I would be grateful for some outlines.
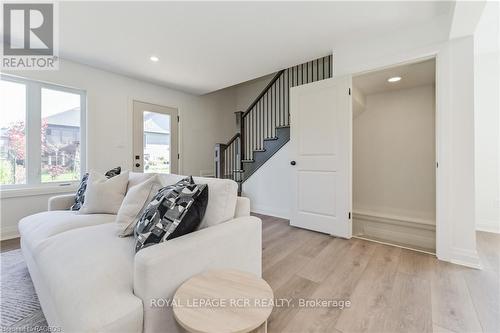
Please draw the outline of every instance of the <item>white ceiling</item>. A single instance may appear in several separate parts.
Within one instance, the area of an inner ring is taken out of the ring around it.
[[[447,17],[454,5],[449,2],[400,2],[182,2],[60,2],[60,56],[64,58],[162,85],[198,94],[210,92],[265,75],[287,67],[329,54],[337,42],[367,38],[427,22],[438,17]],[[155,64],[148,59],[152,55],[158,56],[161,60]]]
[[[353,85],[354,89],[358,89],[365,95],[410,88],[435,83],[435,58],[423,61],[389,68],[360,75],[353,78]],[[386,79],[397,76],[402,78],[400,81],[391,83]]]

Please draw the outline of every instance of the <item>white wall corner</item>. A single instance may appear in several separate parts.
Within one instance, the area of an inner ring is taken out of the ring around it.
[[[472,250],[459,248],[451,248],[451,257],[449,261],[452,263],[460,265],[477,269],[482,269],[481,261],[478,254],[476,250]]]
[[[500,234],[500,226],[498,221],[490,220],[484,220],[478,219],[480,220],[476,220],[476,230],[478,231],[494,233]]]
[[[479,1],[455,1],[454,7],[450,30],[449,35],[449,39],[459,38],[473,35],[476,27],[479,21],[487,1],[481,0]]]
[[[447,88],[449,92],[446,97],[448,100],[445,107],[447,116],[444,120],[450,125],[447,137],[442,143],[446,145],[440,154],[446,156],[442,171],[446,174],[447,184],[445,191],[446,197],[442,197],[446,202],[446,228],[440,230],[452,236],[443,245],[449,248],[444,251],[449,255],[449,262],[475,268],[480,268],[480,261],[476,249],[475,220],[475,190],[474,167],[474,105],[473,38],[470,36],[449,41],[449,53],[445,60],[448,64],[447,83]],[[449,237],[445,234],[441,234],[441,238]]]

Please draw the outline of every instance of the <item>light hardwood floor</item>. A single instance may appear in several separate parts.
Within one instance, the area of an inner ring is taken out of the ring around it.
[[[263,277],[272,287],[277,298],[293,299],[294,307],[275,307],[269,321],[269,333],[286,332],[453,332],[500,332],[500,235],[478,232],[478,249],[484,267],[481,271],[439,261],[433,256],[399,248],[357,239],[345,240],[314,232],[290,227],[287,220],[259,215],[263,220]],[[300,298],[311,300],[317,299],[350,300],[350,308],[300,308],[298,302]]]
[[[478,249],[483,265],[482,271],[438,261],[434,256],[357,239],[345,240],[314,232],[290,227],[287,220],[257,214],[263,221],[263,276],[273,289],[275,298],[293,299],[296,307],[275,307],[269,320],[268,333],[288,332],[297,333],[322,332],[329,333],[370,332],[500,332],[500,235],[481,232],[477,233]],[[349,300],[352,305],[348,308],[297,308],[298,301],[300,299]],[[19,248],[19,239],[1,242],[1,252]]]

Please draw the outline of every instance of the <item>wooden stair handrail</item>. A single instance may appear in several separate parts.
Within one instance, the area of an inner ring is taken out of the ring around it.
[[[228,146],[232,144],[237,138],[241,136],[241,133],[237,133],[224,145]]]
[[[258,102],[267,92],[271,87],[279,78],[285,71],[286,70],[279,70],[273,78],[268,84],[261,92],[258,96],[253,102],[247,110],[243,113],[242,118],[244,118],[253,108]]]

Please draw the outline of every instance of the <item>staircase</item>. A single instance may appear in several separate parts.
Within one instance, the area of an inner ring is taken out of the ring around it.
[[[239,131],[226,143],[215,144],[215,174],[217,178],[227,178],[232,179],[239,183],[239,188],[241,193],[241,184],[246,180],[282,147],[290,140],[289,92],[291,87],[326,79],[332,77],[332,56],[330,55],[279,71],[249,107],[243,112],[237,112]]]

